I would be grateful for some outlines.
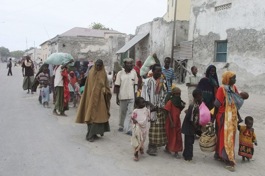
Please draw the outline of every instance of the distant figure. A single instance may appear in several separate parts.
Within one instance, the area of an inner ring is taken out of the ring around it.
[[[193,101],[193,97],[192,94],[193,92],[196,88],[201,78],[202,77],[197,76],[197,74],[198,70],[196,66],[192,66],[191,69],[192,75],[187,76],[186,81],[186,85],[188,89],[188,93],[189,103],[190,105]]]
[[[171,89],[173,80],[176,80],[176,74],[175,76],[173,68],[170,67],[171,62],[171,58],[170,57],[166,57],[164,60],[164,67],[162,68],[162,72],[166,78],[167,86],[167,92],[171,92]]]
[[[8,71],[7,76],[11,75],[12,77],[12,59],[10,58],[7,64]]]
[[[22,73],[24,78],[23,83],[23,88],[24,90],[28,90],[27,94],[28,93],[29,94],[31,90],[32,95],[33,94],[32,87],[34,79],[34,66],[33,62],[29,56],[25,56],[25,58],[22,64]]]
[[[109,87],[112,88],[112,83],[113,77],[112,72],[108,72],[107,79],[108,77]]]

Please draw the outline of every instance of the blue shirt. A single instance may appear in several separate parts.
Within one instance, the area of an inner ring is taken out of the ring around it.
[[[167,88],[168,88],[167,92],[171,92],[172,82],[174,80],[176,80],[176,75],[175,77],[174,70],[172,68],[166,69],[164,66],[162,69],[162,72],[166,78],[167,84]]]

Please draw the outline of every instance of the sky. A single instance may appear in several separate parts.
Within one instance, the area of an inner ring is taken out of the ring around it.
[[[107,27],[120,32],[130,34],[135,34],[136,27],[152,20],[157,17],[162,17],[166,12],[167,8],[167,0],[22,0],[1,0],[0,11],[0,47],[2,46],[7,48],[11,51],[20,50],[25,50],[31,47],[39,47],[40,44],[75,27],[89,27],[94,22],[100,23]]]

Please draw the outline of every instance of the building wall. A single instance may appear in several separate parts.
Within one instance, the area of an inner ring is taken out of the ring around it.
[[[115,60],[117,56],[116,55],[116,51],[120,48],[125,44],[125,38],[124,34],[117,34],[109,35],[108,33],[107,37],[102,38],[100,37],[83,37],[85,36],[79,37],[61,36],[56,39],[53,43],[51,47],[53,51],[52,53],[57,52],[63,52],[71,54],[76,60],[86,60],[95,61],[98,59],[102,59],[104,63],[107,68],[111,68],[112,66],[113,60]]]
[[[50,48],[48,44],[50,43],[48,42],[46,42],[42,44],[41,47],[41,58],[44,62],[50,54]]]
[[[264,0],[252,0],[254,1],[242,0],[191,0],[191,14],[189,32],[189,40],[193,42],[193,61],[189,62],[189,66],[198,65],[201,72],[203,72],[209,64],[213,64],[218,67],[219,80],[221,80],[221,74],[226,70],[234,70],[237,74],[237,85],[242,89],[252,92],[265,94],[265,68],[264,70],[265,62],[265,46],[264,48],[265,40],[265,22],[264,24],[265,17]],[[215,44],[215,40],[228,40],[227,49],[227,63],[214,62]],[[222,68],[228,63],[229,63],[229,68]]]
[[[145,32],[149,32],[149,36],[142,40],[142,41],[135,45],[136,58],[140,58],[143,62],[146,59],[149,54],[156,53],[162,64],[165,57],[171,57],[172,42],[173,32],[173,22],[168,22],[166,21],[162,18],[158,18],[153,21],[142,25],[136,28],[136,34],[145,33]],[[186,41],[188,38],[188,25],[189,27],[188,21],[176,21],[175,43],[175,45],[179,45],[177,44],[182,41]]]
[[[184,21],[188,21],[190,17],[190,0],[177,0],[177,5],[176,20]],[[167,13],[163,16],[164,20],[169,21],[167,22],[174,21],[175,2],[175,0],[167,0]]]

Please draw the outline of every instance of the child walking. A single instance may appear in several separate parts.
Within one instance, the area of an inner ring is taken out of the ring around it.
[[[171,154],[171,152],[173,152],[175,157],[179,160],[181,158],[178,152],[182,152],[183,148],[182,141],[181,128],[181,124],[180,115],[185,106],[185,102],[182,101],[180,95],[181,95],[181,91],[178,87],[174,87],[171,93],[168,93],[168,94],[166,98],[166,104],[164,108],[168,113],[165,126],[168,142],[166,146],[164,151],[167,153]]]
[[[194,98],[194,102],[191,104],[190,104],[183,122],[182,127],[182,132],[184,135],[184,150],[183,154],[184,160],[189,161],[191,161],[193,157],[193,146],[195,138],[195,134],[199,134],[200,133],[199,118],[199,107],[202,102],[202,91],[198,89],[195,89],[192,94]]]
[[[138,97],[135,99],[135,103],[136,107],[133,112],[132,115],[133,126],[132,133],[131,143],[134,148],[134,160],[137,161],[139,160],[139,151],[142,155],[144,152],[144,143],[146,139],[147,134],[149,130],[150,112],[150,110],[146,108],[146,103],[143,97]]]
[[[244,162],[246,157],[248,161],[252,158],[254,152],[254,148],[253,143],[257,146],[257,142],[256,137],[253,126],[253,122],[254,122],[253,118],[251,116],[247,116],[245,119],[245,125],[238,125],[238,129],[240,133],[239,134],[239,150],[238,154],[243,157],[242,158],[242,159]]]
[[[42,103],[44,108],[49,108],[49,103],[50,97],[49,95],[50,91],[49,86],[49,82],[47,81],[48,82],[44,82],[42,89],[41,87],[41,91]]]

